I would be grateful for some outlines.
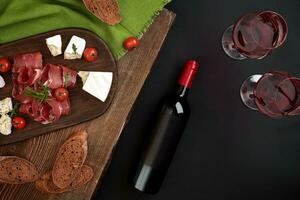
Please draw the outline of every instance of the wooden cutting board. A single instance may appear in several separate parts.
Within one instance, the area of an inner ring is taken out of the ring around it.
[[[163,10],[145,34],[141,41],[141,46],[120,59],[117,63],[119,72],[117,91],[110,107],[103,115],[91,121],[83,123],[79,125],[71,127],[13,144],[5,145],[0,147],[0,155],[16,155],[24,157],[35,163],[39,171],[43,173],[52,167],[56,153],[61,144],[76,130],[86,129],[89,135],[88,142],[89,149],[86,163],[93,167],[95,174],[92,180],[83,188],[77,191],[56,195],[42,194],[36,190],[34,184],[16,185],[0,185],[0,199],[3,200],[67,200],[90,200],[106,169],[111,159],[112,154],[124,126],[129,119],[131,110],[138,95],[150,71],[154,61],[162,45],[175,17],[173,13],[166,10]]]
[[[110,92],[105,102],[102,102],[82,90],[82,82],[78,76],[77,82],[74,88],[70,89],[71,109],[71,114],[67,116],[63,116],[58,121],[51,124],[43,125],[26,117],[27,127],[21,130],[13,130],[12,134],[8,136],[0,135],[0,145],[7,144],[38,136],[50,132],[78,124],[98,117],[106,111],[110,104],[115,93],[117,84],[117,67],[115,59],[107,46],[97,35],[87,30],[81,29],[62,29],[23,39],[0,46],[0,55],[7,57],[11,60],[17,54],[36,52],[41,52],[43,56],[43,63],[44,65],[48,63],[64,65],[76,71],[94,71],[113,72],[113,80]],[[85,62],[84,59],[67,60],[61,55],[55,57],[51,55],[46,44],[45,39],[58,34],[60,34],[62,38],[62,49],[65,50],[72,36],[75,35],[85,39],[87,47],[96,47],[100,55],[98,59],[94,62]],[[7,73],[3,76],[6,82],[6,86],[2,89],[0,89],[0,99],[7,97],[11,97],[12,85],[12,73]]]

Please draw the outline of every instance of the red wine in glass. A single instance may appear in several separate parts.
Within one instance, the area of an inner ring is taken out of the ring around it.
[[[287,36],[288,28],[286,23],[282,16],[277,13],[270,11],[264,11],[260,12],[253,12],[246,14],[239,18],[235,24],[231,26],[224,32],[222,40],[222,46],[226,54],[235,59],[243,59],[248,58],[257,59],[261,59],[268,55],[270,52],[283,44]]]
[[[241,98],[245,105],[252,109],[257,110],[266,115],[275,118],[279,118],[290,115],[296,115],[300,114],[300,79],[291,76],[285,72],[277,71],[272,72],[268,72],[263,75],[253,75],[246,79],[242,85],[240,92]]]

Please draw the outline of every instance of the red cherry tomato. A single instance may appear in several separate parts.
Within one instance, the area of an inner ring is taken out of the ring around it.
[[[9,60],[7,59],[9,58],[0,58],[0,72],[4,73],[8,72],[11,68],[11,64]]]
[[[86,48],[84,51],[84,58],[87,62],[91,62],[95,61],[98,57],[98,53],[96,49],[94,48]]]
[[[124,48],[129,51],[130,51],[139,46],[140,45],[140,41],[135,37],[130,37],[126,39],[123,43]]]
[[[68,99],[69,95],[69,94],[68,90],[62,87],[61,88],[57,88],[54,92],[54,97],[59,101],[64,101]]]
[[[19,129],[24,129],[26,126],[26,120],[22,117],[14,117],[12,121],[12,124],[14,128]]]

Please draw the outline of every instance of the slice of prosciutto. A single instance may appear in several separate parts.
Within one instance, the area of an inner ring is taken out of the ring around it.
[[[47,64],[44,68],[42,72],[41,79],[41,84],[46,85],[50,88],[52,89],[56,89],[60,87],[70,88],[74,87],[74,86],[76,82],[77,72],[64,66],[60,65]]]
[[[25,68],[19,68],[18,74],[16,78],[19,84],[21,84],[25,86],[29,86],[34,84],[40,77],[42,72],[41,69],[36,69],[28,67],[23,67]]]
[[[14,58],[14,62],[12,70],[12,72],[19,72],[19,70],[25,67],[26,68],[41,69],[43,68],[42,61],[42,55],[40,52],[37,52],[33,53],[29,53],[16,55]]]
[[[19,111],[21,114],[25,114],[29,115],[32,119],[43,124],[46,124],[51,123],[59,119],[61,115],[60,109],[56,109],[58,108],[56,106],[54,111],[51,106],[49,104],[43,103],[39,101],[35,100],[34,99],[31,103],[23,104],[20,106]]]
[[[21,84],[25,86],[29,86],[32,85],[40,78],[42,70],[42,57],[41,53],[38,52],[36,53],[17,55],[14,58],[14,63],[12,69],[13,74],[13,78],[17,80],[16,84]]]
[[[42,85],[46,85],[51,89],[55,89],[61,87],[63,87],[63,80],[62,71],[61,67],[57,65],[47,64],[44,68],[41,77],[41,83]]]
[[[62,69],[63,79],[64,87],[69,88],[70,88],[74,87],[76,83],[77,73],[77,72],[67,67],[60,65]]]
[[[26,114],[30,116],[34,120],[43,124],[47,124],[52,123],[58,120],[63,115],[67,115],[70,113],[71,109],[70,105],[70,101],[68,100],[61,102],[58,101],[53,98],[52,98],[42,104],[40,101],[34,100],[31,102],[26,104],[22,104],[19,109],[20,114]]]
[[[22,103],[27,103],[31,101],[31,98],[24,95],[24,89],[29,86],[33,86],[39,79],[41,75],[42,69],[42,55],[39,51],[35,53],[21,54],[15,56],[14,59],[14,63],[12,68],[13,76],[12,74],[13,83],[12,96],[17,100]]]

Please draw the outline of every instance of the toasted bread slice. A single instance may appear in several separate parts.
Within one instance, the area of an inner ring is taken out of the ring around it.
[[[98,18],[104,22],[110,25],[114,25],[120,23],[122,19],[120,12],[120,10],[119,5],[117,0],[83,0],[84,3],[87,9],[92,13]]]
[[[76,133],[67,140],[60,148],[57,155],[53,168],[52,172],[53,182],[57,187],[63,189],[69,186],[73,180],[77,177],[86,158],[88,149],[87,144],[87,131],[81,131]]]
[[[70,185],[70,186],[72,189],[73,190],[81,188],[83,186],[91,180],[94,174],[93,170],[90,166],[86,165],[83,165],[81,169],[80,173],[76,178]]]
[[[53,183],[52,178],[52,171],[47,171],[46,173],[42,175],[40,179],[35,182],[35,185],[38,190],[45,193],[62,193],[68,190],[64,189],[61,189],[59,188]]]
[[[10,184],[22,184],[36,181],[39,177],[38,171],[37,170],[35,166],[29,161],[25,159],[15,156],[0,156],[0,182]]]
[[[37,189],[42,192],[47,193],[61,193],[75,190],[80,188],[90,181],[92,178],[94,173],[92,168],[86,165],[83,165],[79,174],[73,182],[67,187],[63,189],[57,187],[53,182],[52,178],[51,171],[46,172],[39,180],[37,180],[35,184]]]

